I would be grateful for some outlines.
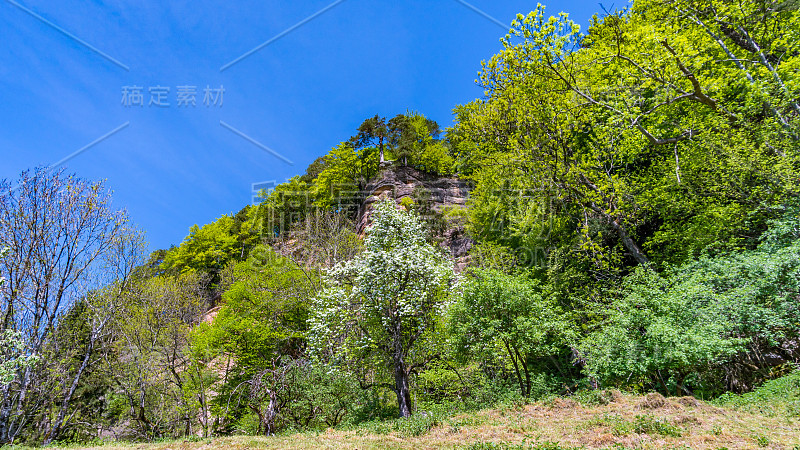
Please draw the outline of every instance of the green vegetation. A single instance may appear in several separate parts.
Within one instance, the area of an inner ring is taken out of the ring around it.
[[[419,345],[432,337],[438,312],[447,296],[453,276],[452,265],[438,248],[425,241],[422,223],[410,213],[398,210],[394,201],[386,199],[377,204],[372,215],[372,225],[367,232],[363,252],[351,260],[328,271],[328,288],[315,298],[314,316],[310,321],[310,340],[312,354],[324,361],[352,366],[371,367],[390,366],[394,384],[386,384],[397,396],[400,417],[410,416],[412,406],[409,381],[413,367],[425,364],[428,351]],[[382,383],[380,375],[371,371],[361,376],[372,378],[374,383]]]
[[[754,391],[739,395],[727,393],[714,400],[718,405],[761,414],[773,417],[800,417],[800,371],[795,371],[783,377],[768,381]]]
[[[685,398],[662,398],[663,404],[657,408],[646,398],[616,392],[605,402],[588,406],[568,405],[571,399],[557,399],[520,406],[509,405],[498,408],[460,412],[452,405],[426,405],[410,417],[371,421],[319,431],[303,431],[286,430],[270,437],[242,436],[191,437],[144,444],[98,441],[81,445],[59,444],[56,448],[84,448],[88,445],[97,445],[98,449],[134,448],[151,450],[182,449],[309,448],[466,448],[530,449],[693,448],[751,448],[769,446],[795,449],[800,443],[796,430],[798,417],[774,416],[710,405],[704,402]],[[751,399],[751,403],[766,406],[773,396],[766,395],[762,400]],[[800,390],[796,386],[792,391],[795,396]]]
[[[461,354],[461,359],[468,361],[473,358],[484,361],[494,361],[512,367],[518,384],[521,396],[528,399],[533,394],[541,395],[548,392],[546,385],[537,392],[532,391],[535,377],[544,373],[562,370],[559,361],[565,348],[576,339],[575,325],[569,321],[569,317],[551,298],[543,297],[536,282],[509,275],[490,269],[477,269],[470,272],[470,278],[464,282],[459,300],[450,308],[449,331],[456,352]]]
[[[697,445],[741,446],[798,445],[780,428],[796,422],[800,409],[800,191],[800,121],[800,8],[784,1],[635,0],[629,8],[595,17],[584,31],[564,13],[549,18],[543,6],[514,20],[496,55],[484,62],[479,78],[485,97],[454,108],[455,124],[446,130],[419,112],[370,117],[297,176],[263,194],[261,202],[202,226],[193,226],[182,244],[144,257],[142,235],[114,208],[105,186],[44,168],[22,173],[15,190],[4,180],[0,189],[0,444],[185,441],[239,445],[317,445],[336,438],[377,447],[449,444],[474,448],[583,448]],[[403,174],[424,180],[396,198],[387,181]],[[453,179],[471,183],[468,204],[451,204]],[[698,399],[710,401],[747,419],[735,424]]]

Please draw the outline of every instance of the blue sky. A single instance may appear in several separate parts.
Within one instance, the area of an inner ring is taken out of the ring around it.
[[[420,112],[446,126],[452,125],[452,107],[483,96],[474,81],[482,61],[499,51],[504,29],[458,0],[400,1],[340,0],[336,5],[291,32],[221,71],[222,67],[331,4],[332,0],[284,1],[57,2],[38,0],[0,0],[0,168],[0,178],[14,179],[26,168],[51,165],[115,130],[112,134],[66,162],[67,170],[87,179],[106,179],[117,207],[127,208],[134,222],[146,231],[152,250],[180,243],[191,225],[209,223],[223,214],[236,212],[251,201],[253,183],[271,180],[281,181],[305,171],[306,165],[352,134],[364,119],[376,114],[390,117],[410,109]],[[536,7],[535,2],[472,0],[469,4],[505,24]],[[552,15],[564,10],[585,28],[590,16],[602,8],[593,1],[551,1],[546,10]],[[122,99],[125,86],[141,86],[144,106],[125,106]],[[195,106],[177,105],[179,86],[195,86]],[[168,87],[167,106],[150,105],[150,88]],[[224,89],[221,105],[203,105],[205,88]],[[232,128],[292,161],[290,165],[234,132]]]

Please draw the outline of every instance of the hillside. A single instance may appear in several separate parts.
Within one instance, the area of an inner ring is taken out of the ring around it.
[[[800,365],[800,58],[800,9],[783,1],[752,2],[635,0],[628,8],[595,17],[585,30],[562,13],[552,17],[542,5],[515,20],[495,55],[483,62],[478,81],[484,96],[454,107],[452,125],[443,130],[436,121],[413,109],[391,116],[374,115],[314,153],[320,156],[298,174],[264,191],[234,214],[223,214],[211,223],[191,226],[182,242],[146,256],[144,236],[124,210],[117,210],[106,185],[46,167],[23,173],[0,204],[0,444],[41,445],[110,441],[205,448],[232,446],[498,446],[523,444],[571,447],[792,447],[797,439],[797,370]]]
[[[594,391],[572,398],[558,398],[526,405],[521,404],[452,415],[435,414],[386,422],[373,422],[353,428],[296,434],[286,433],[273,437],[235,436],[210,439],[181,440],[156,444],[108,445],[94,448],[104,450],[137,448],[144,450],[193,449],[318,448],[370,449],[395,448],[537,449],[578,449],[632,448],[643,449],[679,448],[706,449],[745,449],[760,448],[783,449],[800,447],[800,375],[796,374],[774,381],[750,395],[730,397],[726,405],[701,401],[691,397],[665,398],[657,394],[638,396],[622,394],[618,391]]]

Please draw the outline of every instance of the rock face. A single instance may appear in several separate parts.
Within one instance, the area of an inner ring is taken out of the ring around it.
[[[424,209],[444,222],[440,237],[442,247],[449,251],[457,263],[457,269],[461,269],[466,263],[466,257],[474,242],[464,231],[464,223],[454,214],[442,214],[446,212],[465,208],[471,187],[466,181],[455,178],[442,177],[424,172],[405,166],[394,167],[388,166],[365,187],[368,195],[363,204],[357,221],[357,231],[361,236],[368,225],[374,203],[384,196],[393,199],[400,205],[407,198],[418,204],[425,203]]]

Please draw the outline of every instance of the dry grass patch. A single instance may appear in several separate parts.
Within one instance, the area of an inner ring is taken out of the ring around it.
[[[654,395],[640,397],[624,395],[618,392],[614,394],[601,394],[608,400],[583,405],[572,399],[558,399],[528,405],[484,410],[441,419],[427,431],[417,436],[404,432],[402,427],[375,432],[373,428],[337,430],[270,437],[227,437],[202,440],[197,442],[179,441],[161,444],[108,445],[101,449],[190,450],[277,448],[326,449],[438,448],[507,449],[525,448],[536,449],[606,448],[611,449],[627,448],[646,449],[681,448],[702,449],[752,449],[756,448],[787,449],[800,448],[800,420],[796,417],[787,418],[719,407],[691,398],[666,398]]]

